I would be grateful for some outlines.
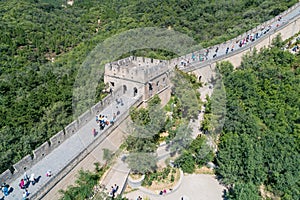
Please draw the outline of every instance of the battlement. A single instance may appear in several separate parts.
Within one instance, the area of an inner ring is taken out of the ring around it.
[[[168,62],[164,60],[160,60],[142,57],[138,57],[130,56],[130,57],[106,64],[105,67],[105,75],[108,76],[124,79],[129,79],[137,82],[144,83],[145,83],[164,73],[168,71]]]

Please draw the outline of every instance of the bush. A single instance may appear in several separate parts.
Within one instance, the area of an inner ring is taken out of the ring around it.
[[[193,155],[192,155],[188,152],[186,151],[175,160],[175,164],[179,166],[183,171],[183,172],[188,173],[193,173],[195,169],[195,161]]]
[[[175,179],[173,174],[172,173],[170,181],[173,182],[174,182]]]

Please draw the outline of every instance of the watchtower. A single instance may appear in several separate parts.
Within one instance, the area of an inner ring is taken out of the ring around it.
[[[104,82],[108,84],[111,89],[113,90],[117,88],[122,87],[123,93],[127,93],[131,96],[134,97],[138,95],[143,95],[143,100],[146,101],[151,97],[156,94],[160,94],[169,87],[170,83],[169,77],[170,73],[168,62],[164,60],[159,60],[150,58],[129,56],[130,57],[106,64],[105,67]]]

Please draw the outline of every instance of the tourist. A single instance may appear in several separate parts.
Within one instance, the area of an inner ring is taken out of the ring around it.
[[[96,123],[99,124],[99,117],[100,116],[96,115]]]
[[[115,184],[114,185],[113,190],[114,188],[114,193],[116,193],[119,187]]]
[[[32,184],[33,186],[35,184],[36,180],[34,177],[34,174],[32,173],[29,179],[29,180]]]
[[[92,131],[93,136],[95,137],[97,133],[97,132],[95,128],[93,128]]]
[[[25,189],[25,183],[24,179],[21,179],[19,185],[21,189]]]
[[[24,180],[26,184],[29,180],[29,178],[26,172],[24,174],[23,180],[24,178]]]
[[[50,171],[49,169],[46,173],[46,177],[51,177],[52,175],[51,169]]]
[[[111,185],[111,190],[110,194],[114,199],[115,194],[113,185],[112,187]]]
[[[117,114],[113,113],[113,117],[111,121],[109,122],[113,125],[116,119],[116,115]]]
[[[23,200],[27,200],[27,198],[29,195],[29,193],[27,189],[25,189],[25,191],[23,193]]]
[[[4,183],[1,187],[2,193],[3,191],[4,196],[8,196],[9,194],[9,192],[8,185]]]

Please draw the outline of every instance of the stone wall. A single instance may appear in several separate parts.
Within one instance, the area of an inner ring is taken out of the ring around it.
[[[0,175],[0,181],[5,182],[9,182],[19,177],[28,169],[46,156],[52,151],[56,148],[68,138],[77,132],[77,130],[98,113],[99,113],[114,100],[122,95],[122,88],[117,88],[113,93],[105,97],[103,100],[99,102],[90,109],[84,113],[75,120],[65,127],[64,130],[59,131],[56,135],[52,136],[49,141],[47,141],[40,146],[32,152],[33,156],[29,155],[26,156],[18,162],[12,166],[11,170],[8,169]]]
[[[50,143],[52,148],[55,148],[59,146],[65,139],[65,134],[63,130],[59,132],[55,135],[50,138]]]
[[[108,136],[123,122],[124,122],[129,115],[129,109],[125,112],[120,114],[117,119],[113,126],[112,124],[106,128],[99,137],[95,138],[95,140],[77,156],[55,174],[55,176],[52,176],[50,181],[45,186],[41,186],[39,191],[37,192],[39,193],[32,194],[31,199],[42,199],[47,193],[49,191],[63,178],[81,161],[92,151]],[[142,96],[141,96],[131,105],[128,106],[130,107],[136,107],[142,104]]]
[[[291,21],[284,24],[272,30],[267,34],[263,36],[259,39],[248,45],[240,48],[226,55],[223,55],[212,60],[209,60],[205,62],[192,64],[186,68],[182,69],[183,71],[188,72],[195,71],[196,73],[198,72],[200,68],[204,68],[213,65],[218,62],[225,61],[229,61],[234,65],[232,66],[236,67],[240,66],[242,59],[243,56],[248,53],[251,52],[255,49],[259,50],[262,48],[270,46],[272,42],[272,39],[276,37],[279,33],[280,34],[283,40],[287,39],[291,37],[296,33],[300,31],[300,17],[299,15]],[[234,41],[238,41],[246,37],[246,35],[251,33],[253,33],[249,31],[243,35],[239,36],[232,41],[222,44],[228,46],[228,44],[230,44]],[[261,25],[252,30],[258,30],[265,25]],[[267,24],[270,22],[267,22],[263,24]],[[174,62],[175,64],[175,62],[174,58],[172,62]],[[198,74],[199,77],[202,74]],[[271,21],[275,19],[270,20]]]
[[[50,145],[50,142],[47,141],[44,143],[36,149],[33,152],[35,162],[37,162],[42,159],[47,155],[48,155],[49,151],[50,153],[52,149]]]

